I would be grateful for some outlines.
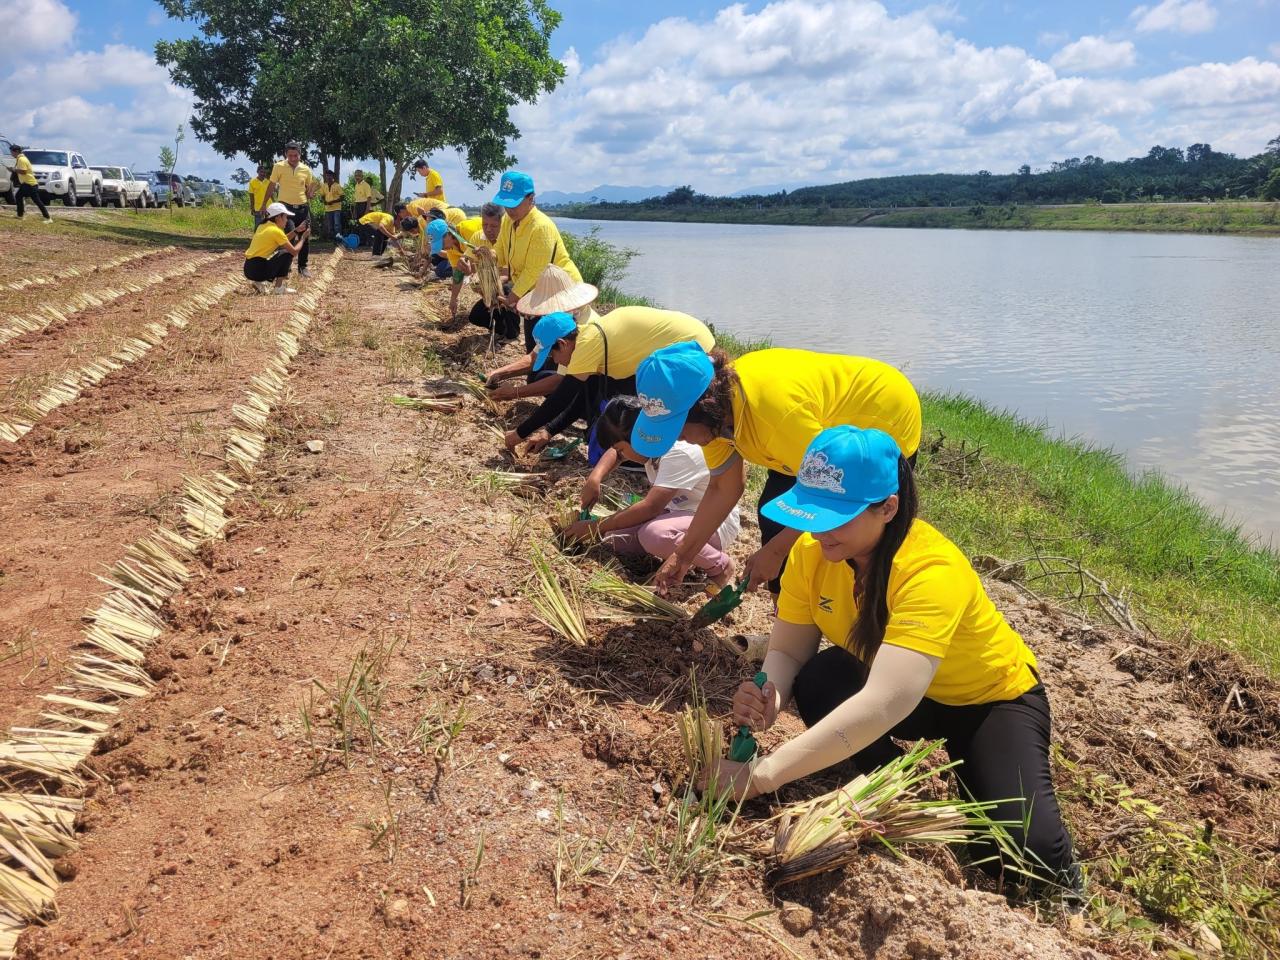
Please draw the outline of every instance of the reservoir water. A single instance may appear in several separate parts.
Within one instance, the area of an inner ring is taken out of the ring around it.
[[[622,287],[747,337],[770,336],[776,345],[873,356],[900,366],[921,389],[959,391],[1046,425],[1055,434],[1081,438],[1125,453],[1132,470],[1157,469],[1266,541],[1280,546],[1280,239],[1150,234],[826,228],[560,220],[561,229],[580,234],[596,226],[603,240],[638,251]]]

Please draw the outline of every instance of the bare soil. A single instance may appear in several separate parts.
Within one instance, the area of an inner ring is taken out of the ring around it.
[[[754,596],[730,623],[705,630],[593,615],[588,646],[574,647],[541,625],[527,595],[532,542],[549,543],[548,512],[576,492],[585,464],[512,463],[491,431],[504,418],[471,397],[452,415],[393,407],[390,395],[421,391],[424,377],[482,370],[487,336],[445,318],[446,290],[417,290],[358,255],[343,260],[297,360],[256,482],[233,503],[234,523],[168,611],[171,629],[146,660],[157,691],[130,705],[94,755],[81,850],[60,861],[59,915],[19,939],[19,957],[544,957],[1084,958],[1149,956],[1149,939],[1131,926],[1065,916],[1043,904],[1006,899],[943,851],[903,860],[871,852],[855,868],[773,892],[764,888],[757,852],[745,840],[680,871],[671,856],[683,846],[672,822],[685,777],[674,717],[688,697],[691,667],[716,710],[750,669],[724,650],[718,636],[767,629],[768,607]],[[76,639],[79,613],[103,590],[92,575],[148,527],[167,520],[166,503],[185,472],[209,468],[235,403],[289,308],[276,299],[237,295],[117,377],[52,415],[18,445],[0,445],[0,649],[4,723],[30,724]],[[1091,626],[996,583],[997,602],[1038,653],[1055,711],[1059,788],[1083,858],[1094,866],[1143,821],[1116,819],[1098,781],[1109,777],[1191,825],[1205,824],[1273,867],[1280,848],[1280,708],[1274,685],[1235,658]],[[493,469],[546,471],[548,490],[532,499],[486,489],[482,474]],[[809,795],[836,782],[833,775],[787,787],[783,800]],[[1170,938],[1193,944],[1193,932],[1157,917]],[[555,561],[588,573],[601,558],[589,555]],[[769,814],[760,800],[743,808],[744,824]],[[765,746],[799,728],[788,715]],[[1112,902],[1142,916],[1117,887]]]

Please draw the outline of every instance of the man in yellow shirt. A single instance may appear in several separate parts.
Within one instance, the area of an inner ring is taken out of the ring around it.
[[[430,168],[428,162],[424,159],[415,160],[414,167],[415,171],[423,178],[425,187],[423,193],[418,196],[436,199],[443,203],[447,201],[442,178],[439,172]]]
[[[259,164],[256,169],[256,176],[248,181],[247,188],[250,201],[250,208],[255,228],[261,224],[264,217],[267,195],[270,184],[270,168],[264,164]]]
[[[14,159],[13,174],[17,181],[14,191],[17,218],[22,219],[25,214],[25,199],[32,199],[42,214],[43,222],[51,223],[52,219],[39,193],[38,184],[30,162],[19,145],[13,143],[9,149]]]
[[[535,192],[533,179],[522,171],[510,170],[503,174],[500,189],[493,199],[494,203],[507,210],[495,248],[499,267],[510,281],[511,288],[502,301],[507,308],[515,309],[520,298],[531,291],[548,264],[554,264],[564,270],[576,281],[581,281],[581,274],[571,258],[555,224],[535,206]]]
[[[354,193],[354,210],[355,216],[358,220],[370,212],[373,204],[382,199],[375,191],[362,170],[357,169],[354,173],[355,188]]]
[[[326,233],[332,239],[336,238],[341,232],[342,224],[342,208],[344,197],[344,191],[334,171],[326,170],[324,174],[324,182],[319,192],[324,203],[324,220]]]
[[[482,299],[478,299],[469,314],[468,322],[488,330],[496,325],[496,336],[509,340],[517,339],[520,334],[520,320],[517,312],[500,306],[491,312]],[[494,249],[499,236],[503,220],[503,209],[490,201],[482,206],[480,216],[481,228],[463,236],[472,250],[483,248]],[[459,262],[463,274],[470,275],[476,272],[475,255],[465,257]]]
[[[310,222],[309,202],[318,187],[309,167],[301,162],[301,149],[299,143],[291,142],[285,146],[285,159],[274,164],[270,176],[270,200],[278,200],[288,208],[294,225],[299,227]],[[299,275],[308,279],[309,239],[305,236],[297,259]]]
[[[424,197],[416,197],[406,202],[406,207],[415,217],[424,218],[429,217],[432,211],[438,209],[442,211],[449,207],[446,203],[436,198]]]
[[[359,218],[358,223],[362,229],[361,233],[370,243],[373,256],[378,257],[384,253],[389,240],[395,240],[397,236],[395,228],[398,217],[405,215],[405,205],[397,204],[393,213],[372,211]]]

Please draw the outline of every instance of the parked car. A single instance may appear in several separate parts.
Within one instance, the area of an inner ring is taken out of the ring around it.
[[[170,197],[170,188],[168,180],[162,172],[149,172],[140,175],[141,179],[147,183],[153,205],[158,207],[167,205]]]
[[[87,202],[95,207],[102,206],[102,175],[89,167],[81,154],[69,149],[29,149],[24,152],[32,165],[38,188],[46,202],[59,197],[68,206],[80,206]]]
[[[174,205],[181,207],[195,204],[195,196],[189,185],[185,183],[178,175],[161,171],[153,171],[146,176],[157,205],[168,205],[171,194]]]
[[[200,205],[209,206],[221,206],[228,207],[232,206],[233,201],[229,191],[220,184],[209,181],[189,181],[188,185],[192,188]]]
[[[145,180],[134,177],[129,168],[121,166],[93,166],[92,169],[102,174],[102,197],[104,203],[113,204],[118,208],[125,206],[135,206],[141,209],[153,205],[150,184]]]
[[[15,199],[11,178],[14,160],[10,152],[11,142],[7,137],[0,134],[0,171],[3,181],[0,185],[0,194],[6,203],[13,203]]]

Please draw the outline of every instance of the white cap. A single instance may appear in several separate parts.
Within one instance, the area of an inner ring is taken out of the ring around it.
[[[280,215],[289,215],[290,212],[287,206],[279,202],[273,202],[266,208],[265,215],[267,219],[272,219]]]

